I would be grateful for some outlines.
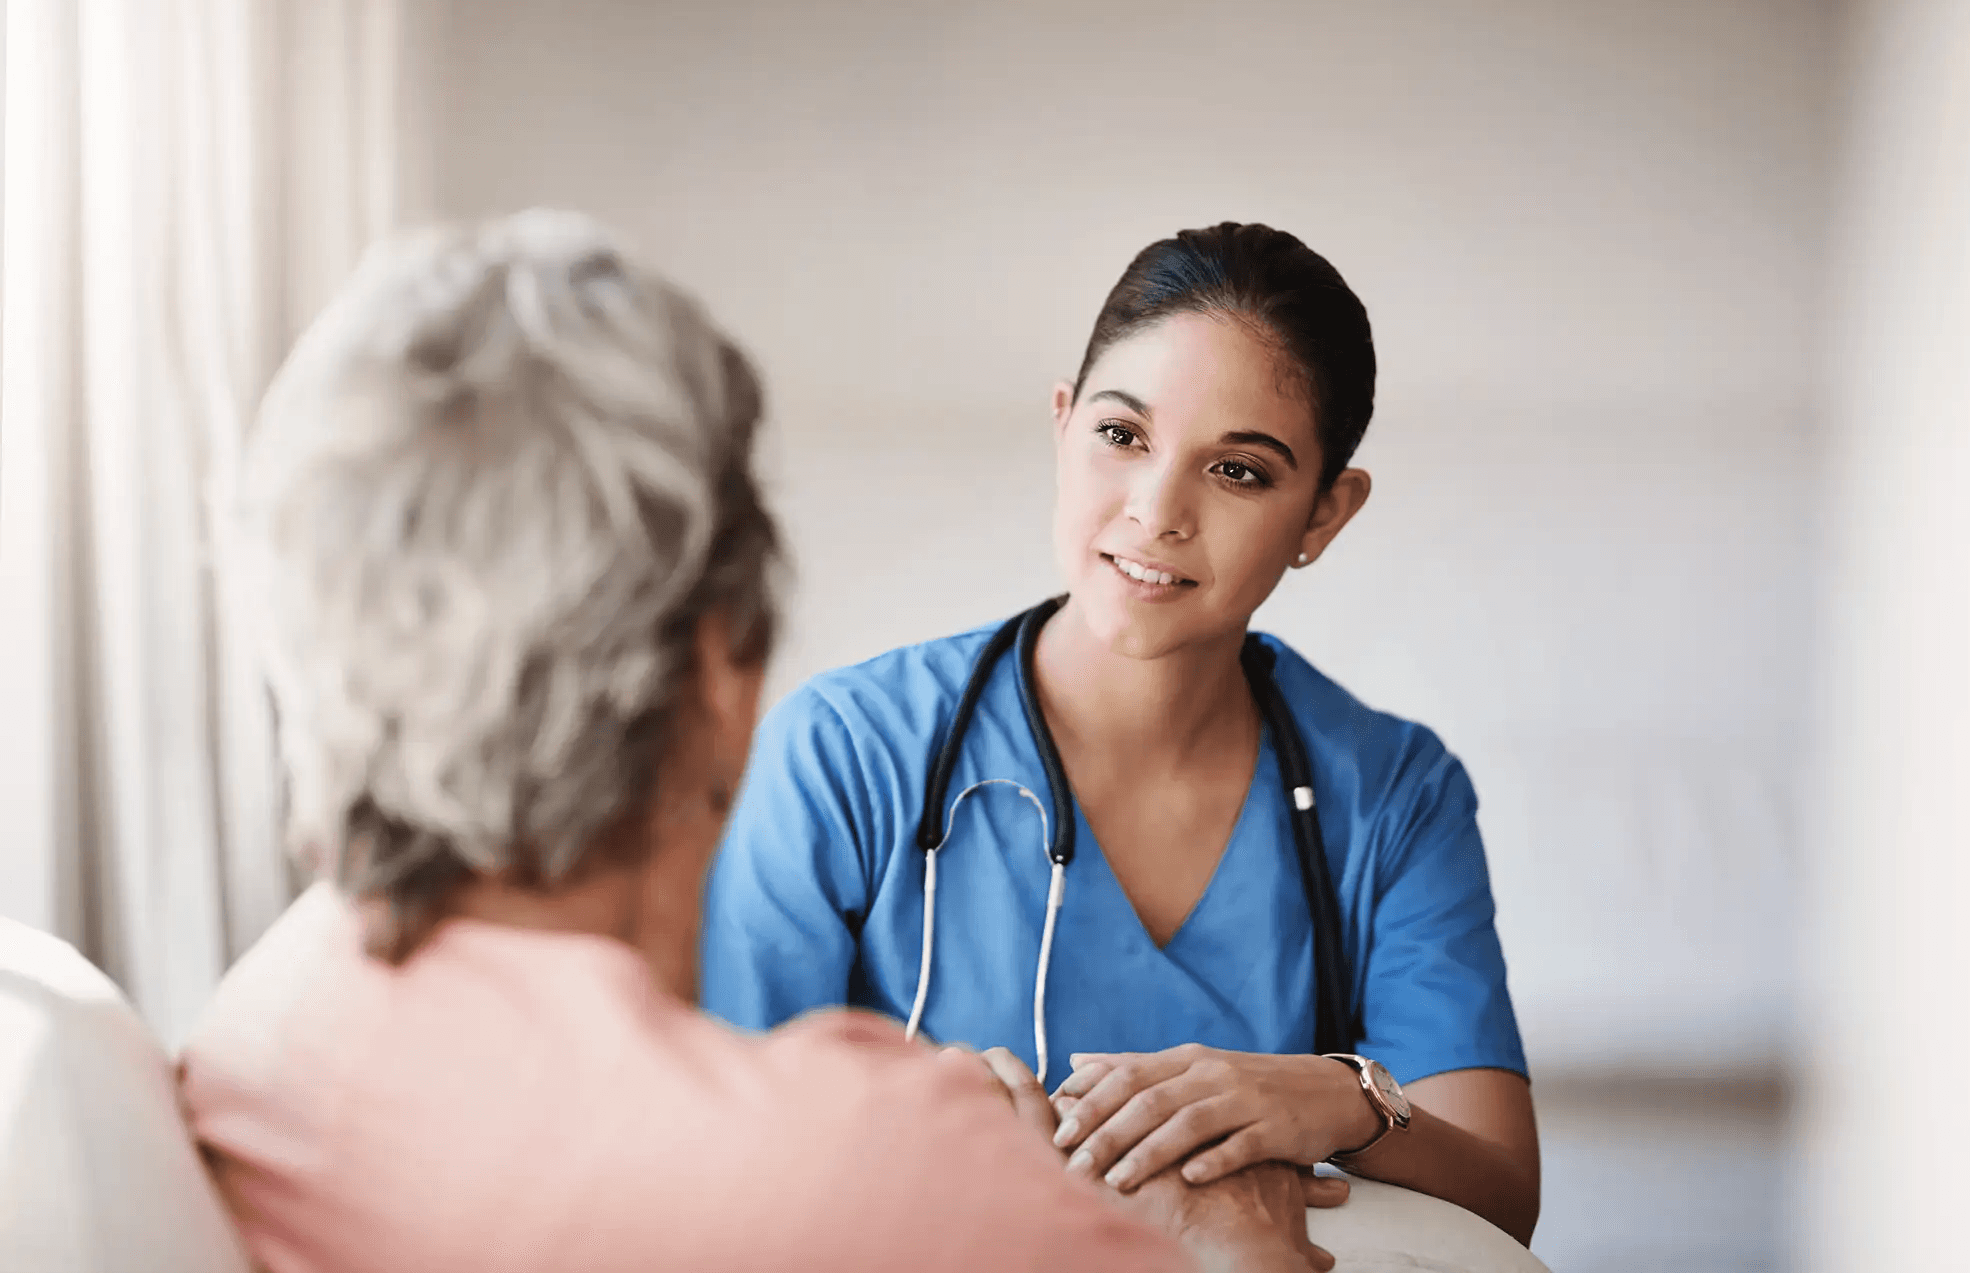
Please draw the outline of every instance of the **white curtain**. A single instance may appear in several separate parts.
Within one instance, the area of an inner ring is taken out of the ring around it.
[[[230,960],[286,906],[291,883],[277,843],[279,792],[267,703],[211,565],[207,499],[227,472],[261,391],[288,345],[371,238],[418,209],[404,129],[415,121],[403,41],[406,0],[6,0],[0,340],[0,912],[68,938],[120,982],[151,1025],[174,1046]]]
[[[1827,526],[1817,836],[1808,892],[1801,1039],[1807,1062],[1796,1161],[1799,1270],[1937,1270],[1969,1268],[1964,1213],[1970,1194],[1970,1092],[1961,1075],[1970,1044],[1970,696],[1970,0],[1874,0],[1853,7],[1839,249],[1830,355]]]

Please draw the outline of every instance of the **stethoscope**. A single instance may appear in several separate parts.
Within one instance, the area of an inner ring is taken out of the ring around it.
[[[1064,897],[1066,870],[1076,851],[1073,797],[1054,741],[1039,704],[1034,673],[1034,655],[1040,630],[1065,599],[1057,596],[1007,621],[988,641],[974,664],[946,736],[933,753],[917,842],[925,857],[923,938],[918,983],[906,1033],[914,1039],[921,1024],[931,979],[938,855],[949,837],[959,804],[976,791],[995,785],[1012,786],[1039,811],[1043,847],[1052,868],[1033,996],[1033,1021],[1037,1076],[1044,1085],[1048,1067],[1044,1000],[1056,923]],[[1313,929],[1315,992],[1315,1054],[1351,1051],[1360,1037],[1359,1020],[1351,1000],[1349,968],[1341,945],[1340,904],[1327,868],[1324,842],[1315,807],[1313,778],[1304,744],[1273,675],[1274,652],[1255,635],[1246,636],[1240,662],[1273,743],[1289,801],[1301,877]],[[998,660],[1017,644],[1020,698],[1052,798],[1052,814],[1029,788],[1011,779],[989,778],[965,788],[945,811],[944,798],[978,702]]]

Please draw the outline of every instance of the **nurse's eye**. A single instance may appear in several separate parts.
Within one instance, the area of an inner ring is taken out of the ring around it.
[[[1140,437],[1133,427],[1121,421],[1110,419],[1101,421],[1096,427],[1096,431],[1106,444],[1119,449],[1127,449],[1133,447]]]
[[[1215,465],[1213,470],[1233,485],[1252,488],[1261,488],[1272,485],[1271,479],[1261,470],[1250,464],[1237,460],[1224,460]]]

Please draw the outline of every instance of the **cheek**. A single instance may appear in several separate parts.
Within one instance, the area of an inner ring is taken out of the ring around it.
[[[1255,610],[1278,583],[1291,554],[1297,550],[1304,521],[1269,510],[1263,515],[1230,519],[1212,538],[1217,550],[1213,553],[1214,567],[1228,597]]]
[[[1085,550],[1089,540],[1111,521],[1125,503],[1125,493],[1111,474],[1104,472],[1104,466],[1090,461],[1089,457],[1068,452],[1061,455],[1057,468],[1055,526],[1062,553]]]

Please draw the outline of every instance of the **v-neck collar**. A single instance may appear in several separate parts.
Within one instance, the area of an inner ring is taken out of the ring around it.
[[[1261,721],[1259,746],[1237,818],[1204,886],[1166,943],[1157,943],[1115,873],[1104,846],[1100,844],[1070,783],[1066,795],[1075,822],[1075,859],[1092,847],[1092,857],[1100,859],[1102,876],[1133,923],[1133,931],[1148,948],[1166,961],[1185,944],[1185,936],[1196,926],[1200,915],[1208,912],[1214,893],[1222,891],[1218,881],[1227,873],[1226,863],[1236,852],[1254,812],[1256,790],[1265,771],[1278,768],[1269,731]],[[1029,691],[1038,703],[1037,687],[1027,684],[1027,670],[1016,648],[1008,652],[1013,668],[1015,701],[1021,705]],[[1043,748],[1022,706],[1017,716],[1037,757]],[[1042,784],[1049,782],[1042,765]]]
[[[1093,849],[1089,856],[1099,861],[1103,889],[1112,890],[1112,899],[1133,921],[1132,935],[1163,959],[1174,961],[1199,940],[1199,932],[1210,928],[1212,915],[1224,905],[1215,899],[1228,887],[1220,881],[1235,877],[1240,866],[1231,860],[1252,850],[1240,847],[1246,840],[1264,837],[1250,833],[1253,819],[1262,815],[1258,807],[1262,803],[1257,794],[1265,774],[1278,768],[1269,732],[1262,728],[1259,748],[1239,813],[1203,888],[1166,943],[1157,943],[1116,875],[1106,851],[1089,824],[1077,798],[1073,804],[1078,844],[1082,850]]]

